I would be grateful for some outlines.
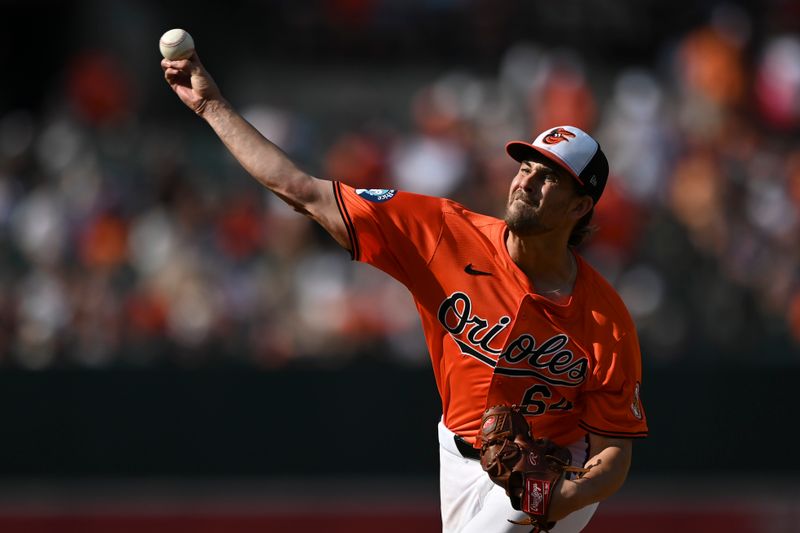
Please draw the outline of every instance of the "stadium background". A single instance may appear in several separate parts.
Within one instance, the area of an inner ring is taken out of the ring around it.
[[[370,188],[389,187],[450,196],[481,212],[498,214],[514,169],[502,146],[555,123],[572,123],[595,133],[609,156],[613,175],[596,216],[600,232],[583,251],[619,289],[638,324],[644,357],[643,395],[652,437],[636,444],[632,474],[623,490],[602,507],[588,531],[800,532],[795,389],[800,373],[800,4],[792,1],[740,2],[405,0],[337,0],[205,3],[4,1],[0,21],[0,394],[0,528],[4,531],[406,531],[436,531],[438,516],[435,432],[439,406],[413,305],[402,287],[375,270],[354,263],[314,226],[266,195],[231,159],[206,125],[184,108],[162,80],[156,40],[165,29],[182,26],[191,32],[205,64],[236,107],[311,173]]]

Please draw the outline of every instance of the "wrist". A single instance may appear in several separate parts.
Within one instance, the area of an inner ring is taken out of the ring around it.
[[[212,98],[210,99],[203,99],[198,106],[196,106],[194,110],[197,115],[204,118],[214,114],[228,104],[221,98]]]

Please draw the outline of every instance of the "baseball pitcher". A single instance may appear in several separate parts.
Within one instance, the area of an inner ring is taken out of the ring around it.
[[[404,284],[412,294],[420,316],[442,404],[442,417],[439,423],[441,508],[443,532],[533,532],[574,533],[584,529],[600,501],[612,495],[625,481],[631,461],[632,439],[647,436],[646,418],[640,398],[641,362],[637,333],[624,304],[610,285],[573,248],[583,238],[608,176],[608,162],[595,139],[573,126],[552,127],[530,142],[510,142],[505,149],[520,164],[517,174],[511,178],[504,220],[478,214],[450,200],[391,190],[355,189],[342,182],[319,179],[302,171],[233,109],[194,53],[189,59],[161,61],[165,79],[181,100],[208,123],[248,173],[295,209],[319,223],[356,260],[372,264]]]

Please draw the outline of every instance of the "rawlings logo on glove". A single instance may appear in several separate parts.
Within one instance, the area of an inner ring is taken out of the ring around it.
[[[527,421],[516,406],[495,406],[486,410],[482,418],[480,438],[481,446],[480,460],[483,468],[494,482],[505,489],[513,508],[525,512],[530,518],[524,522],[511,522],[523,525],[531,525],[545,531],[553,527],[555,523],[547,520],[551,496],[567,472],[585,473],[588,469],[572,467],[570,451],[546,439],[533,439]]]

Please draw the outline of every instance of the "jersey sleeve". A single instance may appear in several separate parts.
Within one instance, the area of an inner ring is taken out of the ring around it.
[[[640,398],[641,378],[641,355],[637,336],[633,328],[607,349],[596,345],[595,364],[587,381],[584,411],[579,424],[581,428],[589,432],[608,437],[621,438],[642,438],[647,436],[648,429],[644,409]]]
[[[425,270],[434,253],[441,234],[443,222],[443,199],[411,193],[380,189],[355,189],[338,181],[333,184],[336,199],[342,218],[346,225],[353,259],[370,264],[384,271],[408,287],[418,275]]]

